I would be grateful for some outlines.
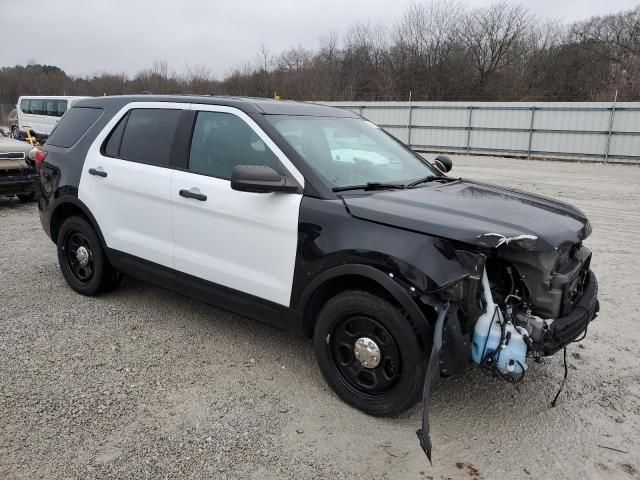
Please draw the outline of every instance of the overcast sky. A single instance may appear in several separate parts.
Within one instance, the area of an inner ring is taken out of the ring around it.
[[[206,66],[212,74],[221,77],[232,68],[255,58],[262,42],[273,52],[300,45],[311,48],[317,47],[319,37],[330,31],[343,32],[349,25],[362,21],[391,23],[400,17],[411,0],[123,0],[31,0],[27,2],[0,0],[0,30],[3,40],[0,46],[0,66],[12,66],[30,61],[59,66],[69,74],[82,76],[105,71],[132,74],[151,65],[154,60],[166,60],[171,70],[183,73],[190,66]],[[640,0],[536,0],[523,3],[540,18],[554,17],[568,22],[634,7]],[[474,7],[490,4],[490,0],[468,0],[468,5]]]

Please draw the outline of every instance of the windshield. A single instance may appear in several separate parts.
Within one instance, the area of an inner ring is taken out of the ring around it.
[[[404,185],[431,175],[439,175],[436,170],[372,123],[362,119],[325,117],[267,115],[266,117],[291,146],[333,187],[341,187],[379,183]]]

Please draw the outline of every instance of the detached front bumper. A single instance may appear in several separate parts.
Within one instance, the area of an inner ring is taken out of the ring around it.
[[[544,356],[548,356],[552,355],[575,340],[586,331],[589,324],[596,316],[599,310],[599,303],[597,297],[598,289],[598,285],[596,277],[593,271],[589,270],[582,297],[576,303],[572,311],[567,315],[556,319],[549,327],[538,346],[538,352]]]

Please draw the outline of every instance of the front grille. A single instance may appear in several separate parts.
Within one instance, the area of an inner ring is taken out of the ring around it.
[[[0,152],[0,160],[6,159],[11,160],[23,160],[26,158],[26,154],[23,152]]]

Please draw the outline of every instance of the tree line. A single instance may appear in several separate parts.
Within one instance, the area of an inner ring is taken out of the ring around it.
[[[434,0],[412,4],[393,24],[357,23],[340,34],[333,32],[322,37],[316,50],[297,46],[281,52],[272,52],[263,44],[253,60],[234,69],[222,79],[216,79],[205,66],[189,67],[183,75],[172,72],[166,61],[160,61],[132,76],[118,73],[105,73],[84,77],[71,77],[58,67],[36,64],[0,68],[0,103],[14,103],[21,94],[109,95],[149,92],[160,94],[177,93],[241,95],[308,100],[404,100],[489,101],[592,101],[617,99],[627,101],[640,100],[640,5],[634,9],[567,24],[552,20],[539,20],[521,4],[497,3],[473,10],[458,0]]]

